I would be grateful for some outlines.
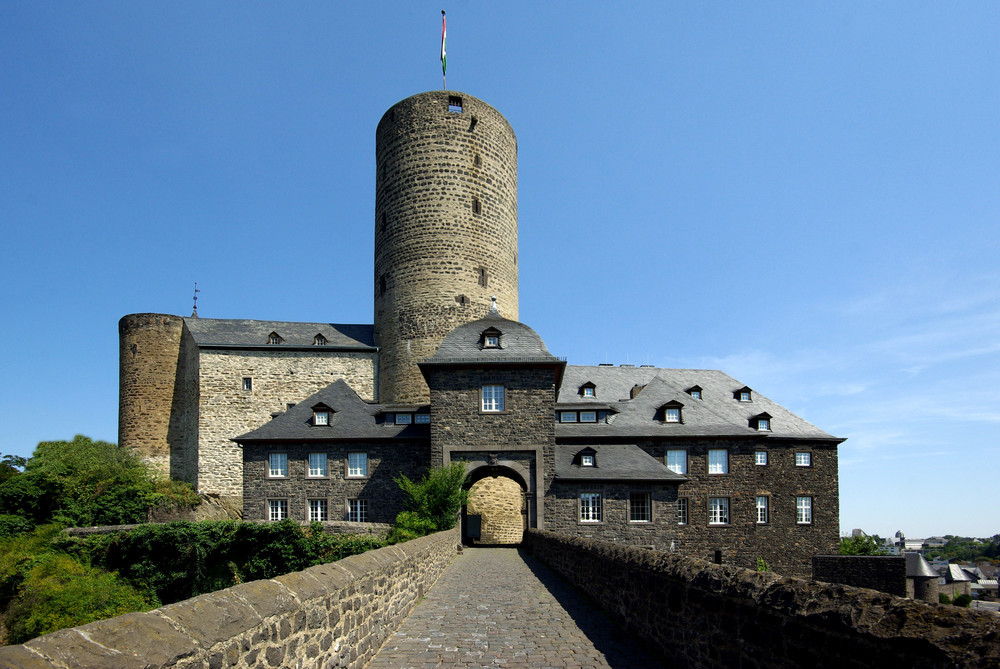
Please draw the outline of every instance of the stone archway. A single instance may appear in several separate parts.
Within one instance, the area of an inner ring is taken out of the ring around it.
[[[492,467],[489,472],[478,471],[470,478],[469,497],[465,512],[467,516],[481,516],[480,537],[475,543],[487,545],[512,544],[520,544],[525,526],[525,491],[523,483],[506,474],[501,467]]]

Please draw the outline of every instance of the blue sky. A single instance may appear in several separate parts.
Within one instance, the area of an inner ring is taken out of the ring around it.
[[[440,9],[449,11],[449,86],[488,101],[510,120],[519,142],[520,317],[572,364],[622,363],[721,369],[845,441],[840,450],[841,527],[878,533],[994,535],[1000,527],[987,502],[1000,464],[1000,122],[1000,3],[485,3],[0,2],[0,202],[4,231],[0,259],[8,277],[2,295],[6,344],[0,353],[0,452],[29,455],[38,441],[86,436],[117,440],[117,321],[135,311],[189,315],[194,281],[200,286],[199,312],[205,317],[371,323],[375,130],[383,111],[403,97],[442,86],[439,61]]]

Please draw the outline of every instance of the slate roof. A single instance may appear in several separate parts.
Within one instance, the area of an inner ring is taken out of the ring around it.
[[[434,355],[420,363],[421,365],[452,364],[486,364],[539,363],[563,365],[564,361],[554,356],[549,352],[541,338],[532,328],[522,323],[504,318],[495,311],[491,311],[486,317],[457,327],[447,334]],[[484,348],[482,344],[482,333],[491,327],[500,331],[500,348]]]
[[[905,553],[906,567],[906,577],[932,577],[937,578],[938,574],[924,558],[919,553]]]
[[[586,445],[556,445],[555,480],[568,481],[637,481],[682,483],[688,480],[685,476],[676,473],[666,468],[663,463],[657,460],[635,445],[629,444],[590,444]],[[585,448],[594,449],[596,466],[584,467],[574,463],[577,454]]]
[[[801,418],[753,389],[750,402],[741,402],[732,395],[746,385],[719,370],[708,370],[621,366],[581,366],[567,365],[558,394],[556,409],[576,409],[591,405],[596,409],[609,405],[617,412],[605,423],[556,423],[556,438],[619,437],[731,437],[778,438],[842,441]],[[655,419],[658,409],[671,400],[683,404],[681,423],[668,423]],[[765,413],[770,415],[771,431],[760,431],[751,426],[751,418]],[[581,396],[579,388],[589,382],[595,385],[594,398]],[[702,399],[696,399],[685,391],[696,385],[701,387]],[[634,397],[630,399],[634,386],[643,386]]]
[[[199,347],[208,348],[266,348],[273,349],[305,347],[318,350],[345,349],[375,350],[374,326],[367,324],[343,324],[290,322],[230,319],[185,318],[184,322]],[[281,337],[281,344],[269,344],[268,339],[272,331]],[[324,345],[314,345],[314,337],[320,333],[328,342]]]
[[[357,440],[411,438],[429,438],[429,424],[389,425],[377,423],[376,416],[385,410],[382,405],[368,403],[361,399],[345,381],[340,379],[302,401],[258,428],[232,439],[239,443],[290,441],[301,442],[339,440]],[[312,425],[313,407],[321,403],[334,411],[327,426]]]

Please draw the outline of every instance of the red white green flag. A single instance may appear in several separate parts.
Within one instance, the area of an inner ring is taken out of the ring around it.
[[[442,25],[441,48],[441,54],[440,54],[443,76],[446,76],[446,68],[447,64],[446,51],[446,22],[445,11],[442,9]]]

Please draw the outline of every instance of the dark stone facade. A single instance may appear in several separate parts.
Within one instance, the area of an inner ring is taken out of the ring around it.
[[[905,556],[857,556],[835,555],[817,555],[812,558],[813,571],[812,576],[814,580],[872,589],[902,597],[911,596],[915,593],[907,593],[906,562]]]

